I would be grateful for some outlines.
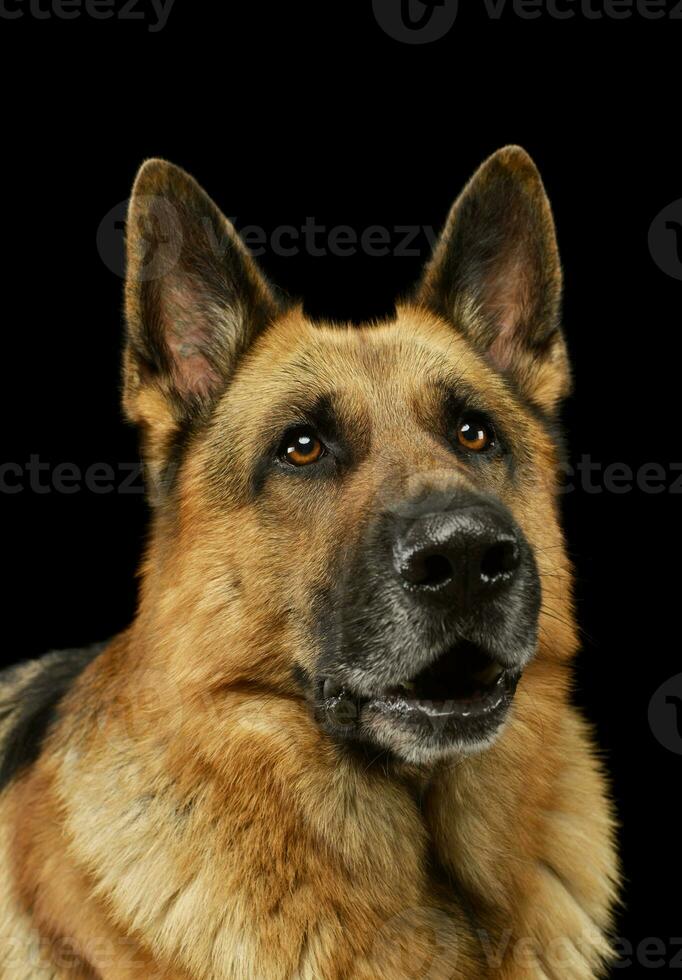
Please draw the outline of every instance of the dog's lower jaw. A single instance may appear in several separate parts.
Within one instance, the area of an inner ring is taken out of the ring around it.
[[[478,738],[452,738],[441,740],[436,738],[425,742],[420,733],[407,730],[396,732],[391,724],[384,727],[380,718],[375,717],[364,724],[365,738],[373,745],[409,765],[427,769],[432,768],[440,763],[456,765],[458,759],[478,755],[490,749],[503,735],[509,720],[509,713],[505,712],[495,727],[489,730],[486,735]],[[513,707],[509,707],[509,712],[513,711]]]
[[[379,759],[385,754],[411,765],[430,766],[442,760],[477,754],[486,750],[502,735],[513,707],[511,698],[506,698],[492,713],[493,717],[485,721],[478,731],[469,730],[458,733],[456,725],[447,713],[419,711],[419,717],[409,717],[418,713],[408,705],[402,706],[384,702],[379,698],[363,702],[341,696],[335,705],[327,703],[316,711],[323,731],[341,742],[359,744],[374,752]]]
[[[328,678],[319,678],[315,686],[315,718],[324,732],[341,741],[359,743],[386,753],[409,764],[430,765],[444,758],[476,754],[490,747],[500,735],[507,720],[521,676],[521,669],[508,667],[494,660],[477,656],[476,665],[484,667],[472,675],[460,675],[459,689],[443,683],[437,672],[439,658],[409,681],[386,687],[378,693],[354,694],[353,688]],[[350,682],[366,688],[368,679],[361,675]],[[534,651],[530,650],[523,661],[528,662]]]

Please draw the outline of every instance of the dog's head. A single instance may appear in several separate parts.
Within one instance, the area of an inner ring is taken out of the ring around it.
[[[184,684],[213,690],[248,689],[298,699],[326,733],[419,762],[487,746],[502,726],[524,670],[545,659],[559,661],[572,652],[568,569],[557,519],[555,417],[570,378],[559,322],[561,275],[550,208],[536,168],[523,150],[508,147],[487,160],[456,201],[436,250],[414,295],[387,322],[361,327],[311,323],[297,305],[283,303],[258,270],[229,222],[187,173],[159,160],[145,163],[134,187],[128,226],[127,340],[124,401],[128,416],[140,425],[155,511],[154,530],[145,565],[140,617],[149,641],[165,648]]]

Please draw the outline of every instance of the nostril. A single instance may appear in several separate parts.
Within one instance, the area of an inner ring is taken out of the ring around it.
[[[489,547],[483,556],[480,565],[480,576],[486,583],[494,583],[511,575],[517,567],[519,562],[519,553],[517,543],[513,540],[505,540],[497,542]]]
[[[413,555],[402,570],[403,578],[412,585],[424,588],[434,588],[444,584],[451,579],[453,572],[451,562],[445,555],[437,553],[419,554]]]

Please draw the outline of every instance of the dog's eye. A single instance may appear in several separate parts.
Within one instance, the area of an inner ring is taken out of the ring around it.
[[[460,445],[467,450],[478,453],[483,452],[494,445],[495,437],[492,425],[481,417],[473,415],[465,415],[460,420],[457,427],[457,438]]]
[[[326,449],[322,442],[311,428],[298,428],[287,434],[282,445],[281,456],[286,462],[298,467],[306,466],[315,463],[325,455]]]

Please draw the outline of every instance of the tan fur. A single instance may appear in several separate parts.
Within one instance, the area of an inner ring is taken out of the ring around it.
[[[570,703],[570,665],[577,648],[571,598],[571,571],[557,517],[555,446],[545,429],[466,335],[420,305],[406,304],[390,322],[360,329],[308,323],[298,308],[281,315],[252,342],[184,459],[172,502],[157,508],[143,567],[139,610],[134,624],[86,669],[68,695],[39,760],[0,797],[2,828],[0,950],[0,978],[161,977],[173,980],[436,978],[589,978],[601,975],[617,880],[611,808],[589,730]],[[310,591],[326,583],[339,547],[350,547],[378,506],[424,487],[477,482],[427,429],[436,381],[462,374],[507,422],[522,464],[514,487],[499,470],[495,486],[534,548],[544,589],[538,654],[524,674],[506,728],[496,744],[480,755],[448,759],[428,767],[361,766],[319,731],[292,677],[293,664],[312,669]],[[246,483],[261,434],[274,431],[299,392],[302,375],[309,391],[334,391],[343,412],[356,421],[366,452],[346,484],[311,502],[288,481],[273,482],[262,500],[249,500]],[[152,433],[153,465],[158,468],[172,423],[158,389],[129,385],[136,416]],[[566,379],[545,372],[536,389],[539,405],[555,401]],[[78,960],[58,956],[65,940]],[[28,960],[35,945],[43,959]]]

